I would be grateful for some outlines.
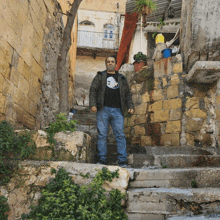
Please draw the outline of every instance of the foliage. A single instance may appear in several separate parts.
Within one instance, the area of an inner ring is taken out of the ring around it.
[[[39,201],[39,206],[31,206],[31,212],[28,214],[23,214],[21,219],[38,220],[54,219],[65,220],[74,219],[95,220],[99,219],[106,220],[117,220],[115,219],[124,220],[128,218],[122,210],[121,200],[125,198],[125,194],[122,194],[119,190],[115,189],[110,192],[109,195],[106,195],[106,190],[102,188],[102,186],[105,180],[112,181],[113,178],[119,176],[118,170],[114,172],[110,172],[105,166],[97,174],[93,179],[93,182],[88,185],[78,186],[80,185],[75,184],[64,168],[59,169],[55,177],[45,188],[42,192],[42,195]]]
[[[136,5],[135,10],[139,15],[139,16],[146,13],[149,14],[150,14],[157,9],[157,3],[155,1],[151,0],[136,0],[135,5]]]
[[[7,198],[3,197],[5,196],[0,196],[0,219],[3,220],[7,220],[8,215],[4,214],[9,211],[9,206],[7,202]]]
[[[47,139],[48,143],[53,144],[56,142],[54,138],[55,133],[63,131],[74,131],[76,126],[77,121],[75,120],[73,120],[67,121],[67,117],[65,113],[61,113],[57,115],[56,116],[56,121],[54,122],[49,123],[49,127],[46,129],[47,135],[48,133]]]
[[[159,18],[159,24],[157,25],[158,29],[163,28],[161,27],[165,25],[165,23],[162,18]],[[159,32],[154,32],[152,35],[153,40],[154,39],[158,33]]]
[[[146,61],[147,60],[147,56],[141,52],[138,52],[138,53],[134,55],[133,60],[134,58],[134,62],[140,63],[142,61]]]
[[[195,180],[192,180],[191,183],[192,188],[197,188],[197,184]]]
[[[159,18],[159,22],[161,22],[156,26],[160,29],[163,25],[164,27],[165,23],[162,18]]]
[[[35,152],[35,144],[33,140],[32,140],[29,132],[25,131],[19,134],[15,133],[12,126],[6,121],[2,121],[0,124],[0,175],[3,175],[4,178],[0,181],[0,184],[6,183],[9,181],[11,172],[13,165],[5,164],[5,160],[9,163],[10,160],[15,161],[15,160],[28,158],[29,156]]]

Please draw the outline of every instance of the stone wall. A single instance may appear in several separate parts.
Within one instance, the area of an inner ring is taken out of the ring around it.
[[[219,145],[219,114],[220,110],[219,101],[220,96],[219,93],[219,83],[207,84],[209,85],[201,84],[187,84],[185,89],[186,93],[186,99],[184,112],[182,118],[182,132],[181,145],[193,145],[199,147],[211,147],[216,150]]]
[[[58,109],[58,89],[56,71],[56,63],[63,29],[61,9],[56,0],[46,0],[42,1],[38,0],[23,1],[20,0],[16,1],[1,1],[2,15],[0,19],[0,24],[2,28],[0,35],[0,107],[0,120],[8,120],[20,127],[24,126],[32,129],[36,127],[42,127],[53,119],[55,113]]]
[[[62,161],[58,162],[34,161],[25,161],[21,162],[19,168],[17,172],[6,186],[0,186],[0,196],[4,196],[9,200],[7,201],[11,210],[8,213],[8,220],[13,220],[21,218],[21,214],[26,214],[30,212],[30,205],[37,205],[38,201],[40,198],[42,189],[48,184],[51,179],[55,177],[55,174],[51,174],[52,169],[58,170],[63,167],[70,175],[72,179],[76,184],[83,185],[88,185],[103,166],[104,165],[89,164],[77,163]],[[115,166],[110,166],[106,167],[112,172],[119,169],[119,179],[115,179],[111,182],[105,182],[103,187],[107,192],[113,189],[119,189],[124,193],[126,188],[128,187],[129,175],[128,170]],[[89,179],[81,177],[81,174],[85,175],[89,172]]]
[[[145,146],[192,146],[203,147],[216,150],[219,145],[220,115],[220,85],[219,81],[211,84],[187,83],[186,78],[187,74],[183,70],[183,64],[180,54],[175,57],[161,59],[153,63],[154,68],[150,67],[146,67],[136,73],[129,71],[125,68],[120,72],[125,74],[129,80],[132,96],[135,106],[135,111],[134,115],[127,115],[125,122],[125,132],[128,140],[132,145]]]
[[[220,4],[219,0],[194,0],[190,1],[186,0],[183,0],[182,7],[181,30],[181,38],[180,36],[181,44],[181,49],[184,55],[184,69],[188,71],[193,65],[196,61],[201,60],[201,61],[208,60],[213,61],[220,60],[220,36],[219,23],[220,15],[219,10]]]
[[[130,137],[132,144],[137,144],[143,146],[157,145],[158,146],[163,145],[180,146],[181,121],[182,115],[183,91],[184,75],[182,72],[182,62],[175,58],[166,58],[158,61],[154,62],[154,70],[146,68],[137,73],[133,77],[134,80],[131,80],[131,90],[135,107],[135,113],[129,118],[127,118],[126,125],[126,133],[128,137]]]

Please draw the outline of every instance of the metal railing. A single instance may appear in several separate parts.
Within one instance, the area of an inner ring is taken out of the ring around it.
[[[115,34],[107,32],[98,32],[86,31],[78,30],[78,34],[77,45],[79,47],[87,47],[94,48],[113,49],[118,49],[119,44],[118,43],[118,34]]]

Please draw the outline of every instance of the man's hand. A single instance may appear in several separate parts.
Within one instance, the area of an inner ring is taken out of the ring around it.
[[[128,112],[132,114],[134,113],[134,109],[129,109]]]
[[[91,111],[95,113],[97,112],[97,110],[96,106],[92,106],[94,107],[91,107]]]

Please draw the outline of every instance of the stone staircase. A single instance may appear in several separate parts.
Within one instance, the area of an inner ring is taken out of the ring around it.
[[[139,169],[128,169],[130,173],[130,182],[128,192],[127,213],[130,220],[142,219],[153,220],[159,219],[163,220],[168,219],[189,219],[193,220],[196,215],[200,219],[210,219],[214,213],[213,219],[214,218],[220,219],[220,207],[220,203],[219,199],[220,195],[220,170],[219,155],[211,155],[211,153],[205,149],[193,147],[159,147],[146,147],[149,167]]]
[[[207,149],[195,147],[180,147],[150,146],[144,147],[127,145],[129,169],[128,167],[130,178],[129,187],[127,192],[128,196],[126,211],[129,220],[179,220],[185,219],[189,220],[206,219],[220,219],[220,154],[214,154]],[[78,111],[72,118],[77,119],[80,123],[76,128],[92,136],[94,146],[96,146],[96,115],[85,108]],[[108,165],[117,165],[117,149],[113,134],[110,128],[108,139]],[[94,163],[96,162],[95,153],[94,154]]]

